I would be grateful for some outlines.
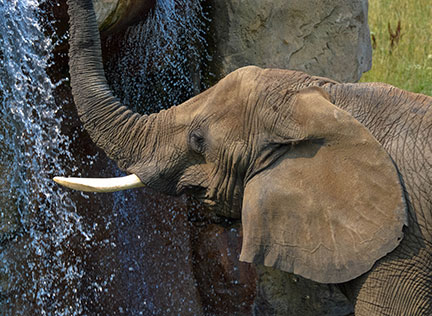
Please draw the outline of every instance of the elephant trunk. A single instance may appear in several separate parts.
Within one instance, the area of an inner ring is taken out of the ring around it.
[[[145,130],[148,126],[149,117],[134,113],[126,107],[121,105],[119,101],[112,93],[107,83],[104,72],[102,60],[100,38],[94,10],[92,0],[68,0],[68,11],[70,18],[69,62],[72,92],[79,116],[86,130],[97,146],[104,150],[108,157],[116,161],[121,169],[126,170],[137,160],[140,154],[139,150],[134,147],[130,131]]]

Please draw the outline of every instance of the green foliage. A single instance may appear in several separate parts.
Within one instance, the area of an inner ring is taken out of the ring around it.
[[[369,24],[372,36],[373,52],[373,65],[371,70],[363,75],[361,82],[377,81],[389,83],[400,88],[432,96],[432,0],[369,0]],[[400,23],[400,30],[398,35],[398,23]]]

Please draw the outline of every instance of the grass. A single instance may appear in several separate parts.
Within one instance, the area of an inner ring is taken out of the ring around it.
[[[361,82],[377,81],[389,83],[403,89],[432,96],[432,0],[369,0],[369,25],[373,41],[373,65],[371,70],[363,75]],[[390,39],[389,22],[393,36],[393,46]],[[400,21],[400,35],[396,30]]]

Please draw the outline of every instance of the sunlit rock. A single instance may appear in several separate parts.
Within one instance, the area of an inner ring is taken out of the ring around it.
[[[119,17],[118,16],[118,11],[116,15],[116,9],[119,4],[119,0],[95,0],[94,2],[94,6],[99,26],[100,24],[101,26],[105,22],[109,23],[108,18],[112,15]]]
[[[240,67],[252,64],[257,66],[301,70],[313,75],[324,76],[345,82],[358,81],[363,73],[370,69],[372,59],[370,37],[367,21],[367,0],[308,1],[300,0],[287,1],[283,0],[252,0],[248,1],[230,0],[213,1],[212,26],[216,48],[214,66],[215,72],[221,77]]]
[[[145,20],[147,14],[151,8],[154,8],[156,0],[93,0],[99,26],[102,31],[116,31],[136,23],[141,20]]]

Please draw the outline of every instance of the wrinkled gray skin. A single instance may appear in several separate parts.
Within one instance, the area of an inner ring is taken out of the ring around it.
[[[242,219],[245,234],[241,260],[264,264],[302,275],[316,281],[339,284],[354,304],[356,315],[432,315],[432,180],[432,98],[403,91],[385,84],[340,84],[325,78],[312,77],[304,73],[285,70],[265,70],[255,67],[247,67],[234,72],[210,89],[179,106],[148,116],[133,113],[119,103],[107,86],[102,65],[99,37],[91,0],[68,0],[71,19],[70,70],[74,98],[81,120],[94,142],[125,171],[136,174],[145,185],[170,195],[189,193],[208,204],[210,212],[226,217]],[[349,205],[332,220],[332,207],[320,208],[321,204]],[[344,186],[356,185],[363,172],[366,185],[346,192]],[[308,173],[309,167],[297,173],[297,161],[303,161],[300,166],[311,164],[313,173]],[[309,193],[292,191],[298,186],[302,188],[303,182],[308,182],[303,188],[313,187]],[[306,205],[318,205],[318,212],[309,214]],[[275,245],[286,250],[271,255]],[[327,173],[325,164],[334,162],[335,166]],[[324,165],[314,165],[315,157],[320,157]],[[309,222],[315,226],[309,231],[302,230]],[[321,215],[331,224],[322,225]],[[313,249],[306,246],[309,241],[315,242]],[[335,147],[338,156],[331,156]],[[326,234],[330,235],[328,244],[325,238]],[[350,159],[356,162],[344,165]],[[313,86],[321,88],[304,89]]]

